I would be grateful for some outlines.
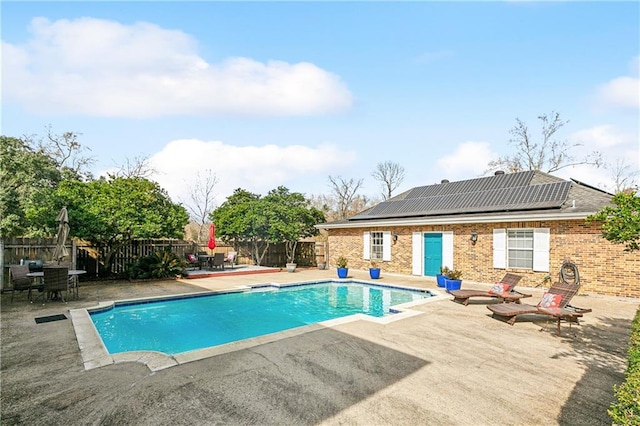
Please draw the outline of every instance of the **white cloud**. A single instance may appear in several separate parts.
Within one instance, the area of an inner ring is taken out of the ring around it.
[[[189,185],[199,171],[204,176],[209,169],[216,175],[218,182],[215,188],[217,205],[221,204],[236,188],[242,188],[251,192],[263,195],[280,185],[284,185],[292,191],[301,192],[310,185],[302,182],[320,182],[326,187],[327,176],[354,163],[356,159],[356,153],[332,144],[323,144],[316,147],[293,145],[283,147],[274,145],[252,146],[233,146],[220,141],[205,141],[194,139],[172,141],[149,159],[150,163],[159,173],[153,177],[168,192],[174,201],[188,201]]]
[[[21,104],[28,110],[44,113],[80,114],[109,117],[144,117],[193,114],[298,115],[320,114],[346,110],[352,106],[353,96],[339,77],[309,62],[291,63],[280,61],[260,62],[243,57],[228,58],[218,64],[209,63],[197,54],[198,41],[181,31],[165,29],[150,23],[141,22],[130,25],[92,18],[51,21],[44,18],[34,18],[30,27],[31,37],[25,44],[15,45],[3,42],[3,95],[6,100]]]
[[[437,160],[436,164],[444,173],[443,177],[450,180],[467,179],[472,174],[476,176],[482,175],[486,171],[488,163],[499,156],[490,150],[490,144],[486,142],[469,141],[460,144],[454,153],[448,156],[443,157]]]
[[[603,148],[609,148],[614,146],[628,143],[632,140],[631,136],[618,132],[612,125],[602,125],[582,130],[575,133],[570,136],[571,141],[575,143],[582,143],[587,146],[592,147],[599,150]]]
[[[640,61],[639,57],[634,57],[630,64],[632,76],[622,76],[614,78],[597,89],[597,101],[600,107],[612,108],[636,109],[640,108],[640,81],[638,69]]]

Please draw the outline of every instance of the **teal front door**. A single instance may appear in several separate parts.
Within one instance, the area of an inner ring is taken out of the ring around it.
[[[440,273],[440,268],[442,265],[442,233],[426,233],[424,236],[424,276],[435,276]]]

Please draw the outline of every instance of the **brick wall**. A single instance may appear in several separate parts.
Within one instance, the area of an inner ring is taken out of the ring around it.
[[[335,268],[335,259],[341,255],[348,257],[350,269],[366,269],[370,264],[363,259],[363,231],[391,231],[398,236],[397,242],[393,243],[391,252],[392,258],[390,262],[378,262],[383,271],[405,274],[412,274],[412,232],[435,232],[452,231],[454,235],[454,267],[463,271],[463,279],[491,283],[499,279],[507,272],[518,273],[524,277],[520,285],[533,287],[541,285],[547,273],[516,269],[502,270],[493,268],[493,228],[550,228],[550,243],[549,274],[553,281],[557,280],[559,268],[565,258],[577,264],[582,285],[581,292],[605,295],[640,298],[640,252],[625,252],[623,246],[610,243],[602,237],[597,225],[586,225],[584,220],[569,221],[508,222],[472,225],[443,225],[431,226],[370,228],[330,230],[328,238],[328,263]],[[478,232],[478,241],[474,246],[470,240],[471,231]]]

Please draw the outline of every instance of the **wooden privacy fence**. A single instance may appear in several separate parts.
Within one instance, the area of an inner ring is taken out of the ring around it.
[[[6,289],[8,281],[8,265],[19,264],[21,260],[41,260],[45,263],[54,263],[53,254],[56,242],[53,238],[45,239],[23,238],[0,239],[0,262],[2,269],[0,276],[0,289]],[[211,253],[207,246],[191,241],[171,239],[151,239],[147,240],[135,240],[112,255],[112,267],[110,272],[115,275],[119,275],[126,271],[129,265],[138,258],[149,255],[158,250],[169,248],[180,257],[184,258],[186,253],[194,253],[200,251]],[[86,278],[98,276],[99,266],[103,265],[107,254],[111,251],[111,247],[103,247],[97,248],[86,241],[78,240],[72,240],[67,243],[70,257],[64,260],[71,261],[75,269],[82,269],[87,271]],[[297,243],[295,260],[299,266],[316,266],[318,262],[324,262],[325,247],[323,242],[305,241]],[[262,261],[262,266],[283,267],[286,263],[285,244],[271,244]],[[250,244],[241,244],[236,248],[226,245],[218,245],[213,252],[221,252],[226,254],[230,251],[238,251],[238,263],[245,264],[252,264]]]

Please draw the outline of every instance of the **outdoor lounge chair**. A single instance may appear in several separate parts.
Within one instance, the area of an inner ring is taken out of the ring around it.
[[[31,300],[31,294],[33,286],[33,279],[27,276],[27,273],[29,273],[29,269],[28,265],[11,265],[9,269],[10,281],[12,285],[11,288],[12,289],[11,302],[13,302],[13,297],[16,291],[20,291],[21,292],[27,290],[28,292],[28,300]]]
[[[508,324],[513,325],[519,316],[524,315],[540,315],[545,316],[549,319],[553,319],[557,320],[557,333],[560,337],[560,322],[564,320],[570,323],[570,327],[572,322],[579,324],[578,318],[591,311],[591,309],[580,308],[572,306],[569,303],[573,297],[578,292],[579,286],[579,280],[573,283],[563,282],[558,282],[552,285],[548,291],[544,294],[540,303],[536,306],[527,304],[508,303],[492,305],[488,305],[487,308],[492,311],[494,318],[503,318]]]
[[[224,264],[229,263],[233,269],[237,256],[237,252],[233,251],[230,251],[224,259]]]
[[[522,277],[518,275],[510,273],[507,273],[500,281],[489,290],[475,289],[464,289],[447,291],[454,296],[453,301],[460,303],[466,306],[469,304],[469,299],[473,297],[481,297],[497,299],[503,301],[511,301],[519,304],[521,298],[531,297],[531,294],[524,294],[514,290],[515,287],[521,279]]]

